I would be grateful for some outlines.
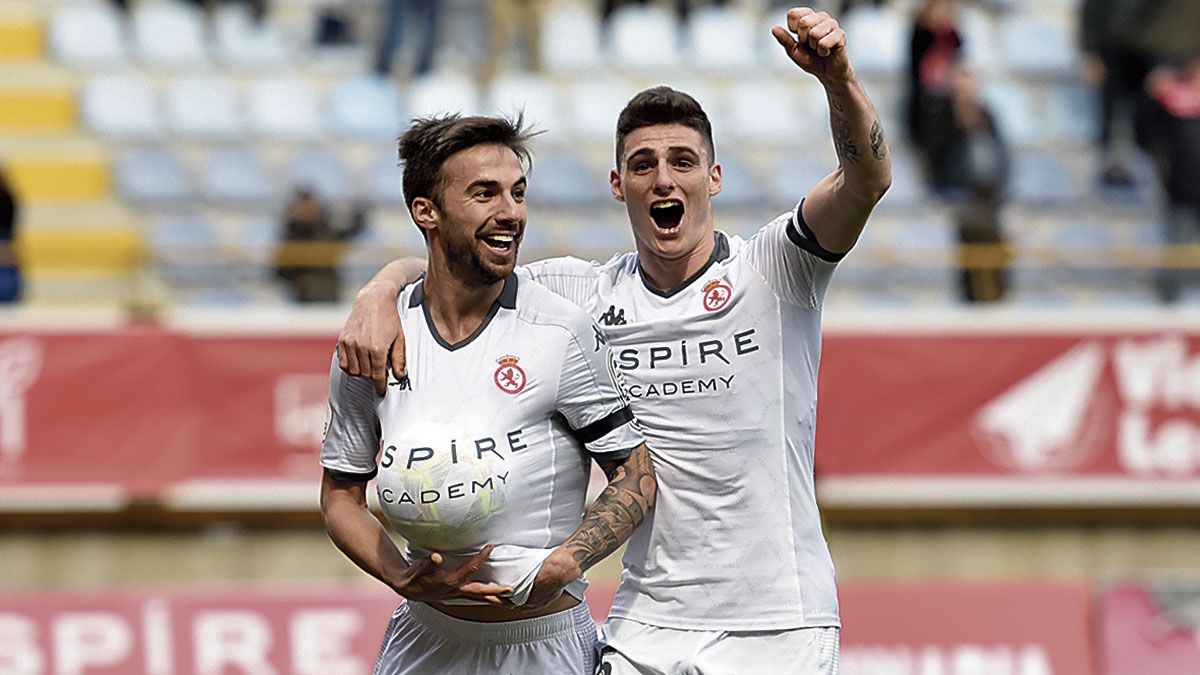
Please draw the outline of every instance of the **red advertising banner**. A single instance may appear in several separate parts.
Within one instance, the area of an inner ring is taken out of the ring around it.
[[[1100,600],[1100,636],[1106,675],[1137,675],[1143,673],[1158,675],[1194,675],[1200,672],[1200,584],[1181,585],[1177,584],[1154,587],[1138,583],[1130,583],[1109,589]]]
[[[821,368],[817,461],[823,504],[1070,505],[1200,505],[1200,333],[1165,327],[1153,330],[958,331],[834,330],[826,337]],[[126,328],[84,332],[0,331],[0,508],[117,508],[129,498],[158,498],[182,509],[245,504],[260,508],[315,507],[316,456],[327,408],[327,379],[334,334],[266,334]]]
[[[0,597],[0,672],[164,675],[174,673],[355,675],[370,672],[385,625],[398,601],[384,589],[357,585],[338,588],[234,589],[6,594]],[[962,586],[926,583],[914,585],[842,585],[842,674],[847,675],[1085,675],[1094,674],[1088,637],[1088,595],[1083,585],[997,584]],[[611,601],[612,587],[596,585],[588,593],[594,616],[600,621]],[[1178,671],[1141,670],[1122,673],[1147,672],[1168,675]]]
[[[837,334],[826,338],[821,366],[817,461],[826,503],[847,503],[1124,504],[1200,504],[1200,331],[1093,331],[891,334]]]
[[[844,675],[1084,675],[1095,673],[1089,636],[1089,595],[1085,584],[993,583],[972,585],[937,582],[907,584],[841,584],[839,594],[843,619],[841,671]]]

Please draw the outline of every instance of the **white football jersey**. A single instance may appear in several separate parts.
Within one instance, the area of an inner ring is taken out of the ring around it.
[[[814,492],[813,457],[822,300],[839,256],[820,248],[797,209],[779,217],[747,240],[717,232],[713,257],[699,273],[666,294],[651,287],[643,280],[636,253],[618,255],[604,265],[568,257],[537,262],[519,270],[576,303],[602,324],[624,387],[653,454],[658,480],[657,506],[630,540],[620,587],[609,615],[663,627],[699,630],[766,630],[839,625],[833,564],[822,531]]]
[[[344,480],[366,481],[376,476],[379,503],[390,524],[406,539],[408,556],[424,557],[437,550],[454,566],[490,543],[497,546],[477,578],[514,586],[513,602],[523,604],[543,559],[581,524],[592,458],[624,459],[644,440],[615,382],[608,349],[597,327],[579,308],[537,284],[512,274],[478,331],[457,344],[447,344],[433,328],[422,282],[409,287],[397,300],[407,347],[407,379],[389,382],[385,397],[377,397],[369,380],[345,376],[334,361],[331,370],[331,419],[321,453],[321,464]],[[580,599],[586,582],[581,579],[566,590]]]

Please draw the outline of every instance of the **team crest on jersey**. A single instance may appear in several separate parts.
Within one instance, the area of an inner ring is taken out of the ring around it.
[[[723,308],[728,302],[732,295],[732,290],[730,286],[718,279],[714,279],[707,282],[703,287],[703,306],[707,311],[714,312]]]
[[[518,394],[525,388],[527,381],[526,373],[518,364],[519,358],[511,355],[506,355],[496,361],[500,364],[494,374],[494,382],[501,391],[510,394]]]

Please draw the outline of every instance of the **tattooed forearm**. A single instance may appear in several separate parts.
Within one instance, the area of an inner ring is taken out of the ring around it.
[[[859,150],[854,141],[854,131],[852,126],[846,118],[840,114],[834,113],[831,118],[834,144],[838,156],[844,161],[851,163],[857,162],[859,158]]]
[[[621,464],[605,463],[601,466],[609,478],[609,484],[588,510],[579,529],[563,544],[582,570],[586,570],[616,550],[642,521],[655,500],[657,484],[648,450],[643,443]]]
[[[883,161],[887,153],[887,148],[882,128],[878,120],[875,120],[872,124],[870,131],[870,145],[873,157],[877,160]]]

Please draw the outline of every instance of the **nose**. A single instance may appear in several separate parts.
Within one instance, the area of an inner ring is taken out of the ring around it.
[[[672,191],[674,185],[673,176],[667,162],[660,162],[655,172],[653,188],[656,194],[661,196],[668,194]]]
[[[525,205],[524,201],[519,201],[510,194],[505,194],[500,200],[497,213],[495,215],[497,221],[503,224],[510,225],[515,227],[525,220]]]

